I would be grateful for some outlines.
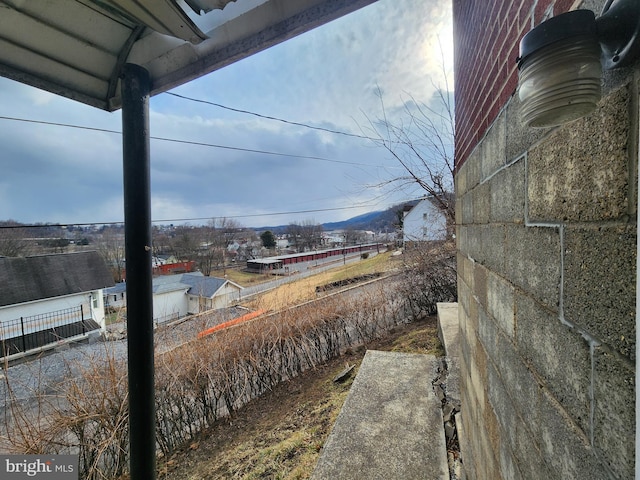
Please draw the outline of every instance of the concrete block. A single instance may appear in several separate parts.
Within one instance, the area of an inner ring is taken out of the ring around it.
[[[520,102],[518,96],[514,95],[509,102],[505,110],[506,120],[506,149],[505,154],[507,163],[523,154],[530,148],[548,134],[549,129],[530,128],[524,125],[521,120],[519,111],[520,107]]]
[[[560,233],[558,228],[552,227],[528,227],[511,225],[506,227],[506,233],[505,250],[506,254],[505,265],[506,275],[515,285],[532,294],[550,309],[557,310],[559,303],[560,270],[561,260]]]
[[[494,319],[501,330],[509,337],[514,338],[515,334],[514,287],[508,282],[494,273],[489,273],[487,280],[487,313]]]
[[[506,238],[505,227],[501,225],[486,225],[478,227],[481,241],[481,252],[478,253],[481,263],[500,274],[505,273],[505,260]]]
[[[462,196],[467,193],[467,171],[468,167],[466,161],[456,173],[454,177],[454,187],[457,198]]]
[[[506,133],[505,116],[503,112],[493,123],[482,142],[481,154],[482,154],[481,181],[483,181],[494,173],[506,163],[505,151]]]
[[[499,172],[490,181],[491,188],[490,209],[490,217],[489,221],[495,223],[524,223],[525,215],[525,162],[522,157],[520,160]]]
[[[457,247],[459,251],[473,259],[476,259],[481,252],[481,246],[480,227],[475,225],[469,224],[471,225],[460,226],[460,235],[457,242]]]
[[[474,265],[473,261],[469,259],[466,255],[458,255],[458,263],[457,261],[458,268],[457,272],[459,277],[461,277],[469,287],[473,290],[474,288]]]
[[[622,88],[602,100],[599,109],[593,114],[555,130],[550,136],[529,151],[527,162],[528,196],[528,216],[531,221],[578,222],[620,219],[627,218],[630,190],[629,185],[628,148],[630,131],[628,118],[629,104],[628,88]]]
[[[498,328],[493,320],[481,309],[479,313],[478,334],[478,338],[490,359],[493,359],[500,354],[498,347]]]
[[[478,224],[484,224],[489,222],[491,202],[490,185],[488,181],[487,183],[480,184],[474,188],[472,192],[473,196],[472,203],[473,201],[473,223]]]
[[[469,334],[477,337],[478,328],[479,320],[479,315],[480,307],[477,300],[472,291],[470,291],[469,306],[469,325],[470,329]]]
[[[477,299],[481,307],[486,309],[487,303],[487,274],[488,270],[480,264],[476,263],[473,269],[473,292]]]
[[[561,407],[545,389],[541,397],[540,410],[540,448],[546,463],[551,466],[555,474],[554,478],[565,479],[601,479],[610,478],[607,471],[598,458],[584,433],[572,423]]]
[[[461,328],[468,322],[469,309],[469,305],[471,292],[468,286],[460,275],[458,275],[457,284],[458,297],[459,309],[459,316]]]
[[[615,474],[617,478],[634,478],[635,450],[635,424],[637,420],[635,410],[635,373],[632,365],[601,348],[596,348],[594,354],[594,393],[595,397],[594,420],[594,447],[601,457]]]
[[[539,395],[539,385],[536,379],[519,354],[515,349],[514,345],[510,339],[504,335],[499,333],[497,338],[500,355],[496,358],[492,359],[495,363],[500,376],[513,404],[517,414],[532,433],[538,433],[539,423],[535,409]]]
[[[606,343],[628,358],[635,359],[636,337],[635,309],[636,243],[636,230],[634,225],[629,227],[591,228],[567,228],[565,236],[564,267],[564,315],[567,320],[583,327],[594,336]]]
[[[514,406],[508,394],[501,378],[493,364],[488,366],[488,377],[487,398],[495,413],[502,432],[502,440],[504,444],[515,445],[516,443],[517,432],[516,427],[519,422]]]
[[[461,324],[460,349],[460,383],[462,402],[463,405],[468,405],[468,408],[473,408],[473,403],[466,402],[465,399],[471,395],[472,390],[470,387],[470,370],[469,366],[473,360],[471,353],[471,348],[469,344],[469,338],[463,334],[463,326]]]
[[[580,334],[561,323],[557,314],[548,310],[528,296],[518,293],[516,297],[517,346],[525,360],[529,363],[562,406],[585,433],[590,431],[590,413],[591,403],[589,393],[591,385],[591,362],[590,347]]]
[[[511,400],[496,367],[490,366],[489,371],[489,387],[487,395],[495,412],[502,432],[500,462],[502,477],[495,477],[505,479],[520,478],[531,480],[538,480],[542,478],[556,478],[547,468],[542,460],[542,456],[532,433],[525,425],[523,418],[517,412],[515,406]],[[531,405],[527,415],[537,417],[538,407],[538,401]],[[508,461],[514,463],[514,468],[509,467],[505,468],[507,460],[503,458],[503,450],[512,457]],[[515,471],[514,476],[509,475],[511,470]]]
[[[456,245],[458,252],[466,256],[468,253],[468,226],[458,225],[456,228]]]
[[[470,224],[474,223],[474,201],[473,194],[474,190],[472,190],[461,196],[461,217],[455,217],[460,219],[460,223],[465,224]]]
[[[466,176],[467,174],[466,183],[466,192],[474,188],[480,183],[481,177],[482,158],[481,157],[482,145],[475,149],[470,155],[465,162],[467,169]]]
[[[471,386],[476,402],[476,406],[480,411],[480,415],[485,406],[485,388],[487,377],[487,370],[486,355],[481,345],[476,344],[472,361],[468,365],[471,382]]]

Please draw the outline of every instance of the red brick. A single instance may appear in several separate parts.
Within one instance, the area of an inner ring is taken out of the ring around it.
[[[534,0],[515,0],[508,2],[501,0],[487,0],[483,2],[466,2],[454,0],[454,16],[456,23],[456,141],[456,164],[459,168],[500,112],[515,90],[517,83],[517,71],[516,62],[519,40],[531,27],[531,17]],[[535,12],[537,22],[548,6],[552,4],[552,0],[538,0]],[[558,0],[558,9],[567,9],[569,0]]]
[[[554,15],[558,15],[565,12],[569,11],[570,8],[574,2],[574,0],[557,0],[555,5],[554,8]]]

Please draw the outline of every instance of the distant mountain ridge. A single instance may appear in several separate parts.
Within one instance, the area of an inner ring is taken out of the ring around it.
[[[397,211],[402,209],[406,205],[415,205],[419,200],[414,200],[395,205],[383,211],[374,211],[359,215],[343,221],[335,222],[330,222],[322,224],[323,229],[326,231],[352,229],[379,232],[392,232],[396,230],[398,221]],[[278,226],[267,226],[253,229],[256,231],[262,231],[269,230],[276,234],[281,234],[286,232],[288,225],[282,225]]]

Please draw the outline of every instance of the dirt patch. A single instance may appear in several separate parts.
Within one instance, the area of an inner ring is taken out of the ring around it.
[[[381,272],[375,272],[377,273],[368,274],[337,281],[329,283],[324,285],[316,286],[315,292],[318,293],[329,291],[335,289],[378,278],[381,276]]]
[[[387,336],[304,373],[296,378],[276,386],[273,390],[251,402],[228,418],[223,419],[193,442],[171,456],[159,462],[159,479],[300,479],[309,478],[317,461],[320,452],[351,386],[355,372],[342,383],[333,383],[333,378],[343,370],[347,364],[355,364],[357,370],[367,349],[402,351],[442,355],[442,348],[437,337],[436,317],[430,317],[413,323],[397,327]]]

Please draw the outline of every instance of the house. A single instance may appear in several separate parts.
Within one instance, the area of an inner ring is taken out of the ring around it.
[[[0,258],[0,338],[3,343],[2,356],[30,350],[57,342],[61,339],[85,335],[89,332],[105,329],[105,316],[103,300],[103,289],[114,285],[112,276],[100,255],[94,251],[73,253],[44,255],[25,257],[10,257]]]
[[[210,310],[224,308],[240,300],[242,287],[234,282],[222,278],[206,277],[200,271],[175,275],[166,275],[153,278],[152,285],[154,322],[159,323]],[[104,291],[106,307],[113,309],[126,308],[126,282],[122,282]]]
[[[460,369],[462,404],[460,417],[462,457],[467,478],[622,479],[637,478],[637,382],[637,268],[639,77],[640,59],[623,55],[638,51],[637,38],[633,48],[605,51],[604,22],[621,34],[627,18],[637,31],[640,1],[502,0],[453,0],[455,67],[455,163],[458,299],[461,362]],[[557,71],[593,72],[589,81],[601,97],[588,114],[567,123],[555,108],[579,108],[584,115],[587,105],[572,95],[582,93],[579,87],[543,90],[546,82],[537,78],[540,88],[520,89],[517,56],[523,69],[534,62],[534,56],[518,55],[519,46],[533,47],[532,36],[521,43],[522,36],[544,24],[544,48],[537,52],[540,72],[551,81],[568,80]],[[578,27],[583,32],[601,32],[602,38],[590,38],[595,66],[573,68],[572,53],[550,43],[562,33],[576,34]],[[622,63],[625,68],[600,70],[599,59]],[[520,96],[535,92],[540,107]],[[617,10],[625,4],[634,8],[626,12]],[[573,30],[561,24],[571,19]]]
[[[446,239],[447,231],[447,219],[442,210],[432,197],[428,197],[421,200],[414,206],[404,212],[403,223],[403,245],[412,242],[442,240]]]

